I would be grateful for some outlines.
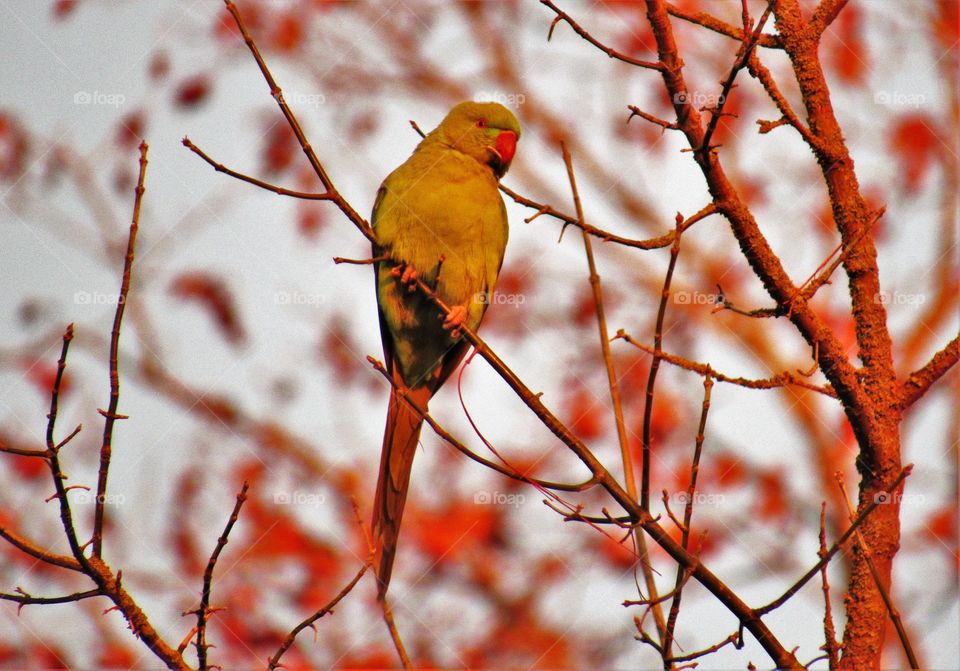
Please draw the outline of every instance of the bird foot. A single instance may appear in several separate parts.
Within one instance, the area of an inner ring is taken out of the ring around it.
[[[446,317],[443,324],[443,329],[450,331],[451,338],[455,339],[459,339],[462,334],[461,327],[466,323],[467,315],[467,311],[466,306],[458,305],[452,307],[449,313]]]
[[[408,288],[408,291],[412,292],[416,290],[419,277],[419,273],[411,265],[403,264],[398,264],[392,268],[390,272],[393,277],[399,278],[400,283]]]

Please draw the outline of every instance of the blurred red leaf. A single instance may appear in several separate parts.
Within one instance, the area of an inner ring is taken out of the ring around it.
[[[168,55],[164,52],[158,52],[153,54],[150,61],[148,71],[150,79],[154,81],[158,81],[163,79],[169,74],[170,68],[170,63]]]
[[[581,440],[588,441],[598,438],[604,431],[606,427],[607,408],[602,399],[598,399],[584,387],[575,384],[574,389],[564,400],[564,415],[570,428]]]
[[[593,324],[596,319],[596,304],[592,288],[588,286],[580,289],[577,294],[572,308],[571,317],[572,321],[578,326],[583,326]]]
[[[850,84],[862,84],[868,69],[867,61],[869,57],[863,37],[863,14],[861,8],[854,3],[847,4],[824,34],[824,42],[826,46],[826,59],[840,79]]]
[[[940,143],[934,130],[935,122],[928,115],[918,112],[901,115],[890,132],[890,146],[892,154],[899,159],[904,179],[904,188],[907,193],[913,193],[918,189],[932,162],[935,158]]]
[[[126,647],[117,642],[109,642],[100,647],[97,653],[97,659],[96,666],[100,669],[111,669],[115,668],[130,669],[136,667],[141,657],[140,655],[135,655]]]
[[[622,570],[628,569],[636,563],[637,559],[633,545],[633,540],[629,538],[620,542],[620,538],[621,534],[615,539],[603,534],[597,533],[597,548],[602,559],[615,568]]]
[[[338,671],[345,671],[375,669],[391,669],[397,666],[397,653],[393,650],[389,650],[375,644],[373,650],[351,651],[346,654],[337,665]]]
[[[322,208],[315,204],[307,203],[300,203],[298,207],[298,231],[305,239],[315,240],[326,222]]]
[[[299,144],[288,124],[271,120],[270,125],[265,137],[261,155],[264,170],[273,173],[279,173],[288,168],[296,156],[299,150]]]
[[[53,7],[53,14],[55,19],[59,20],[64,18],[74,11],[76,8],[77,4],[76,0],[56,0]]]
[[[71,667],[66,661],[67,657],[63,652],[48,642],[39,641],[28,648],[27,657],[30,661],[29,668],[40,669],[67,669]]]
[[[465,502],[457,501],[440,510],[415,509],[410,516],[410,533],[418,547],[434,562],[447,564],[466,554],[470,555],[477,552],[478,548],[490,545],[497,538],[500,522],[496,507],[492,505],[483,506]]]
[[[194,506],[201,484],[199,470],[188,469],[182,473],[176,483],[174,500],[178,503],[173,508],[173,522],[169,527],[169,541],[174,557],[178,560],[181,574],[190,575],[199,575],[204,569],[207,559],[201,556],[202,552],[192,532],[189,515]]]
[[[708,472],[715,474],[712,479],[718,487],[724,489],[737,487],[745,482],[748,471],[747,465],[736,455],[728,451],[722,451],[714,456],[709,462],[709,468]]]
[[[365,369],[360,351],[355,343],[349,326],[341,316],[335,316],[328,324],[324,325],[318,352],[320,361],[331,368],[337,381],[344,385],[352,383],[360,372]]]
[[[182,80],[177,89],[175,95],[175,103],[179,106],[185,108],[191,108],[196,106],[203,102],[208,96],[210,92],[210,81],[206,75],[201,73]]]
[[[173,295],[186,301],[194,301],[206,310],[225,339],[230,343],[235,345],[241,342],[245,335],[237,313],[232,294],[221,279],[202,271],[194,271],[180,274],[171,282],[170,291]]]
[[[274,48],[280,51],[291,52],[297,49],[302,42],[304,35],[300,17],[292,11],[282,13],[275,25],[271,38],[271,42]]]
[[[928,537],[932,540],[952,546],[956,544],[957,536],[957,510],[951,506],[947,506],[930,514],[925,524],[925,530]]]
[[[58,366],[56,362],[50,362],[46,360],[28,357],[21,357],[19,363],[25,378],[37,388],[45,397],[50,398],[56,378]],[[70,392],[72,385],[72,378],[69,371],[65,370],[61,379],[60,392],[61,398]]]
[[[756,499],[755,509],[761,518],[767,520],[779,520],[785,517],[789,509],[787,496],[788,490],[783,474],[780,470],[773,469],[760,472],[757,482]]]
[[[937,0],[937,13],[935,21],[933,24],[934,32],[940,42],[944,47],[953,48],[960,37],[960,21],[957,20],[960,15],[960,2],[957,0]]]
[[[27,162],[29,150],[29,139],[27,133],[13,117],[0,111],[0,179],[7,180],[16,180],[23,174]]]

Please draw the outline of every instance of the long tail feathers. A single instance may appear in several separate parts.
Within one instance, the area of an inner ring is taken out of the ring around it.
[[[392,391],[390,399],[381,455],[381,461],[372,522],[373,539],[375,544],[374,565],[378,579],[378,598],[383,599],[389,584],[411,472],[423,420],[419,413],[401,398],[397,391]],[[433,393],[426,386],[407,390],[407,398],[424,411]]]

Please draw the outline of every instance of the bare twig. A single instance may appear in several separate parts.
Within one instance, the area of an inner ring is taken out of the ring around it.
[[[682,357],[662,351],[658,351],[636,340],[621,329],[616,335],[614,339],[621,339],[638,348],[673,365],[698,374],[704,377],[710,376],[716,381],[758,390],[795,386],[817,392],[832,398],[836,398],[836,394],[829,385],[819,386],[805,381],[788,371],[784,371],[768,378],[757,379],[728,376],[713,369],[711,365],[692,361]]]
[[[51,393],[51,401],[46,433],[47,457],[59,504],[61,522],[74,558],[84,570],[89,570],[89,565],[78,540],[74,524],[73,517],[67,494],[67,488],[64,483],[65,478],[59,460],[59,452],[54,440],[54,432],[58,409],[58,400],[70,344],[74,336],[74,324],[69,324],[63,336],[61,353],[58,362],[56,375]]]
[[[182,144],[202,159],[217,171],[253,185],[280,195],[309,200],[333,200],[332,193],[312,193],[293,190],[275,185],[231,169],[216,161],[192,142],[188,137],[183,137]]]
[[[249,32],[234,2],[230,0],[224,0],[226,8],[232,16],[247,46],[254,58],[270,90],[270,95],[274,98],[300,145],[312,168],[326,191],[327,199],[334,203],[368,240],[375,242],[375,235],[369,223],[355,211],[336,188],[306,137],[296,117],[288,105],[282,92],[265,62],[258,47]]]
[[[663,69],[663,64],[657,61],[646,61],[630,57],[605,45],[595,38],[568,15],[557,7],[551,0],[541,0],[541,3],[551,9],[557,16],[551,24],[547,39],[549,41],[558,22],[564,21],[582,38],[603,52],[610,58],[643,68],[658,70]]]
[[[597,272],[590,235],[582,228],[582,236],[589,273],[589,280],[593,294],[602,355],[606,370],[613,409],[627,493],[633,498],[637,499],[637,490],[634,466],[625,424],[620,391],[612,356],[603,300],[601,279]],[[665,637],[666,627],[662,609],[657,601],[657,588],[649,560],[645,537],[641,534],[633,533],[636,553],[639,556],[647,592],[654,601],[652,606],[655,620],[661,640]],[[561,143],[562,155],[566,168],[578,221],[582,224],[586,223],[570,154],[565,144]]]
[[[698,431],[695,441],[695,448],[690,471],[690,480],[688,484],[683,521],[681,528],[681,545],[687,550],[689,546],[689,541],[699,466],[705,434],[706,421],[710,406],[710,401],[713,384],[713,377],[708,373],[704,380],[704,393]],[[666,636],[663,640],[664,662],[671,656],[674,634],[682,597],[682,587],[688,577],[686,570],[678,566],[677,574],[675,580],[675,594],[672,601],[666,628]]]
[[[119,399],[119,384],[118,363],[120,330],[131,281],[131,272],[135,254],[135,247],[144,188],[148,148],[145,142],[141,142],[139,149],[140,155],[139,175],[135,189],[135,198],[125,257],[122,277],[110,340],[109,365],[110,391],[107,411],[99,410],[105,419],[101,449],[94,522],[92,541],[94,557],[102,557],[102,540],[107,482],[111,458],[113,429],[115,421],[127,417],[117,414]]]
[[[778,598],[766,605],[754,610],[759,615],[763,615],[778,608],[795,594],[826,565],[836,553],[867,519],[876,508],[886,501],[879,495],[874,501],[863,509],[843,534],[837,539],[832,547],[822,556],[818,562]],[[909,476],[913,468],[912,464],[903,468],[898,476],[884,491],[888,495],[899,487],[905,478]]]
[[[196,612],[197,620],[195,645],[197,652],[199,669],[204,670],[208,668],[207,656],[208,646],[205,636],[208,617],[211,611],[210,602],[213,574],[218,558],[228,541],[228,537],[239,516],[240,510],[246,499],[249,483],[244,481],[231,514],[204,571],[202,593],[200,605]]]
[[[699,149],[706,152],[711,150],[710,141],[722,116],[724,116],[723,109],[732,90],[738,73],[746,66],[748,60],[762,33],[763,28],[772,10],[772,0],[771,0],[765,9],[752,33],[747,33],[749,18],[744,8],[744,37],[740,48],[733,64],[722,86],[721,93],[717,101],[717,105],[709,109],[711,116]]]
[[[293,644],[297,636],[306,628],[313,628],[316,621],[328,614],[333,613],[334,609],[338,604],[356,585],[370,567],[369,561],[363,564],[357,573],[349,583],[329,602],[319,610],[298,624],[286,637],[277,651],[268,661],[268,669],[272,670],[280,667],[280,659]]]
[[[33,596],[18,588],[17,593],[13,594],[5,593],[0,593],[0,600],[6,600],[20,604],[20,608],[26,605],[60,604],[80,601],[92,597],[100,596],[104,593],[98,588],[66,595],[53,597],[39,597]]]
[[[46,563],[75,571],[83,571],[82,567],[74,557],[63,555],[54,554],[45,549],[41,548],[34,543],[10,530],[0,525],[0,537],[27,554],[37,559]]]
[[[383,617],[388,628],[392,641],[405,669],[409,670],[414,669],[394,621],[392,610],[385,596],[380,599],[382,607]]]
[[[628,109],[632,112],[631,113],[627,120],[628,123],[634,116],[638,116],[649,122],[662,127],[665,130],[679,130],[679,125],[675,122],[669,122],[649,114],[643,111],[636,106],[632,105],[628,105]]]
[[[640,505],[643,510],[649,511],[650,482],[651,438],[652,411],[653,409],[655,382],[659,368],[659,357],[655,355],[649,370],[645,396],[645,402],[642,433],[642,453],[643,457],[641,477],[641,488]],[[677,234],[671,247],[669,263],[664,280],[657,316],[654,337],[654,351],[662,351],[663,327],[667,304],[670,293],[670,287],[680,248],[682,216],[678,214],[676,218]]]
[[[933,356],[927,364],[910,374],[902,384],[899,393],[900,397],[899,406],[901,410],[906,410],[929,390],[932,385],[954,367],[960,357],[960,336],[955,336],[951,341]]]
[[[836,637],[833,619],[828,576],[828,566],[825,562],[821,567],[821,580],[824,597],[824,629],[825,643],[823,647],[830,661],[829,668],[834,669],[838,668],[839,660],[839,647]],[[818,553],[821,560],[825,558],[828,551],[826,541],[826,502],[822,502],[821,507],[819,541],[820,547]]]

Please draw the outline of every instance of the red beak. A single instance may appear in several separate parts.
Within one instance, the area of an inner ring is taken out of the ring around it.
[[[506,130],[500,132],[495,143],[495,149],[500,158],[501,170],[505,173],[515,155],[517,138],[514,132]]]

